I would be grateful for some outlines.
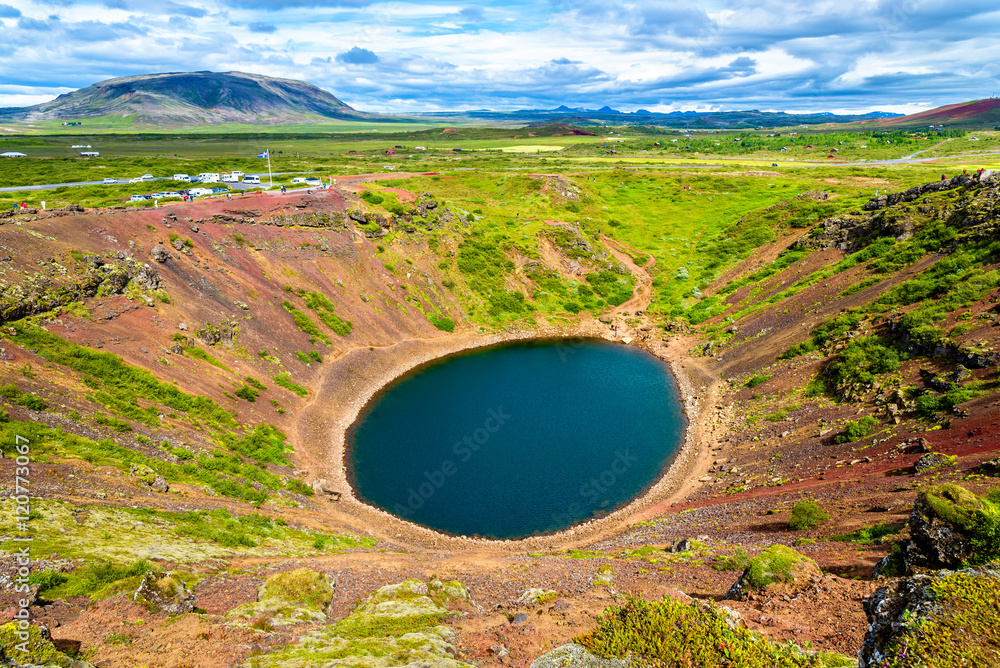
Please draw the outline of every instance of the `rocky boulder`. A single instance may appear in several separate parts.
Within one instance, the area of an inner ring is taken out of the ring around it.
[[[522,593],[517,600],[518,604],[529,605],[533,605],[540,602],[543,603],[556,597],[557,593],[552,590],[546,590],[538,588],[529,588]]]
[[[156,492],[165,492],[169,491],[169,486],[164,477],[145,464],[132,464],[130,471],[130,475],[134,476],[142,486],[146,487]]]
[[[948,392],[963,381],[971,377],[971,372],[964,366],[960,364],[953,371],[937,374],[930,379],[929,383],[932,387],[940,392]]]
[[[336,501],[340,499],[341,493],[335,488],[331,482],[325,479],[316,479],[311,485],[315,494],[328,497],[332,500]]]
[[[815,562],[793,549],[784,545],[775,544],[751,560],[748,565],[727,592],[724,598],[730,600],[746,600],[753,592],[764,590],[772,586],[780,587],[790,592],[802,590],[819,580],[822,576],[822,571]]]
[[[915,461],[914,468],[915,473],[920,473],[937,468],[954,464],[957,458],[937,452],[930,452],[922,456]]]
[[[150,571],[143,576],[139,586],[133,596],[133,600],[146,606],[153,612],[174,615],[189,613],[193,611],[195,604],[195,596],[178,576],[158,571]]]
[[[196,330],[195,334],[197,338],[205,344],[211,346],[217,345],[221,342],[227,346],[231,347],[237,332],[237,326],[233,323],[222,322],[218,327],[210,323],[206,323],[204,327]]]
[[[155,261],[159,263],[164,263],[169,259],[170,255],[168,250],[162,244],[158,244],[151,249],[150,254]]]

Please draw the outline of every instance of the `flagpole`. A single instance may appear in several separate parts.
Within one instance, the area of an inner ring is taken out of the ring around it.
[[[269,187],[273,186],[273,178],[271,168],[270,157],[270,153],[269,149],[266,149],[266,153],[268,162],[269,176]]]

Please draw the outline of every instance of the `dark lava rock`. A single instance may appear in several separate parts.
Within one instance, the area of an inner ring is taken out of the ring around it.
[[[184,251],[184,245],[183,241],[179,238],[172,240],[172,246],[178,251]]]
[[[920,457],[914,464],[914,469],[916,473],[920,473],[929,470],[952,464],[955,460],[944,454],[935,452],[931,452]]]
[[[511,623],[514,625],[523,625],[527,623],[528,619],[528,615],[525,613],[518,613],[513,616]]]
[[[693,549],[690,537],[689,538],[680,539],[671,544],[667,549],[670,553],[677,553],[689,551]]]
[[[935,375],[929,382],[932,387],[941,392],[947,392],[957,385],[971,376],[971,372],[963,365],[958,365],[958,367],[950,372]]]
[[[907,440],[907,441],[896,446],[899,451],[905,454],[918,454],[931,452],[927,439],[921,437]]]
[[[867,599],[863,601],[864,610],[870,624],[859,653],[859,668],[881,666],[887,660],[886,653],[891,644],[907,630],[907,623],[904,619],[904,614],[926,616],[932,609],[934,602],[928,595],[927,588],[934,578],[924,575],[918,575],[898,582],[891,588],[887,587],[878,589]]]
[[[996,581],[1000,579],[1000,573],[993,569],[979,568],[957,572],[943,571],[935,575],[917,575],[898,581],[894,585],[877,589],[863,604],[870,626],[859,652],[859,668],[872,668],[890,665],[926,665],[925,660],[931,657],[916,655],[914,648],[906,641],[917,633],[934,633],[935,622],[942,618],[950,618],[962,612],[967,624],[991,627],[998,621],[997,603],[988,592],[996,590]],[[954,587],[954,580],[972,580],[976,590],[984,592],[982,601],[977,602],[957,599],[941,602],[933,587],[947,577]],[[978,604],[983,614],[968,614],[970,610],[954,609],[956,603],[961,607]],[[977,647],[982,640],[976,636],[977,629],[969,628],[966,635]],[[978,647],[983,654],[996,656],[994,647]],[[969,661],[968,665],[992,665],[978,662],[975,657],[962,656]],[[943,640],[949,644],[962,642],[959,636]]]
[[[571,612],[574,608],[572,604],[562,599],[554,601],[553,607],[553,611],[564,614]]]

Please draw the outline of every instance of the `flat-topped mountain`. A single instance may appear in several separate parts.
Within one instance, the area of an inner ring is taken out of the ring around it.
[[[238,72],[192,72],[139,75],[110,79],[61,96],[52,101],[26,108],[4,110],[0,115],[9,119],[33,121],[52,120],[71,121],[112,116],[131,118],[135,123],[168,126],[179,126],[226,123],[256,123],[271,124],[371,116],[355,110],[328,92],[306,82]]]

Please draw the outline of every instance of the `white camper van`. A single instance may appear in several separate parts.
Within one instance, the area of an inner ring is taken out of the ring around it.
[[[242,183],[247,184],[260,184],[260,176],[245,176],[242,181]]]
[[[240,181],[240,177],[233,173],[229,174],[223,174],[221,177],[221,182],[226,183],[237,183]]]
[[[205,183],[218,183],[220,180],[220,175],[217,173],[201,173],[197,176],[199,181]]]

